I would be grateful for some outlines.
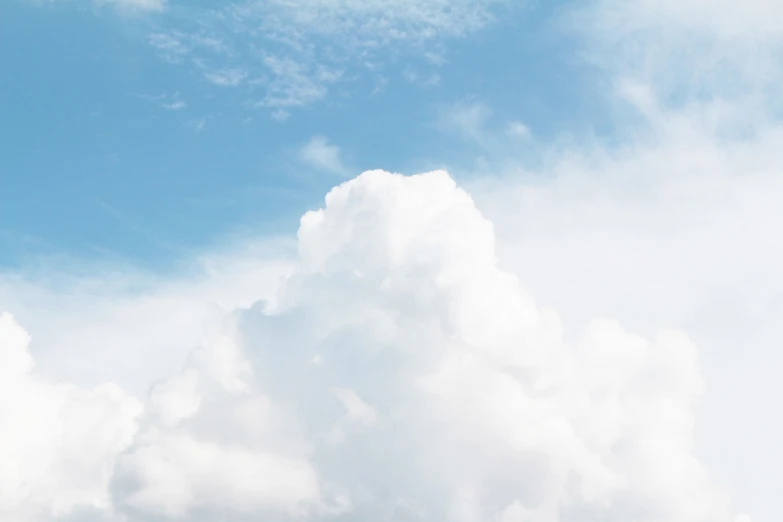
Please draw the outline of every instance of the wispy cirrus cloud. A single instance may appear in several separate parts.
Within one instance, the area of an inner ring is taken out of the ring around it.
[[[183,34],[176,32],[157,32],[149,35],[148,40],[149,45],[156,50],[159,56],[163,59],[171,63],[178,63],[191,53],[192,47],[186,42]]]
[[[204,75],[207,80],[216,85],[221,86],[238,86],[247,78],[248,73],[242,69],[236,68],[228,68],[230,69],[205,70]]]
[[[339,147],[330,143],[324,136],[314,136],[308,143],[301,147],[298,154],[301,161],[306,164],[319,170],[337,174],[343,174],[347,173],[347,169],[343,164],[341,157],[341,151]]]
[[[459,102],[446,106],[440,108],[437,115],[436,125],[438,129],[446,133],[457,135],[464,139],[481,144],[484,140],[486,135],[488,121],[492,115],[492,109],[484,103],[475,101],[469,101],[465,102]]]
[[[246,82],[251,105],[276,110],[285,110],[310,104],[324,98],[335,85],[349,81],[358,73],[370,73],[391,54],[405,53],[434,68],[448,41],[480,30],[495,21],[496,10],[510,8],[508,0],[460,0],[452,3],[436,0],[384,2],[379,1],[361,2],[334,0],[309,0],[302,2],[273,0],[234,3],[224,8],[198,11],[189,22],[171,19],[170,26],[150,35],[149,43],[164,60],[174,63],[192,63],[198,67],[209,81],[224,86],[237,86]],[[428,85],[437,84],[437,75],[431,72],[416,72],[416,80]]]
[[[439,0],[400,0],[393,2],[378,0],[359,1],[351,0],[306,0],[302,1],[272,0],[268,1],[253,1],[232,6],[229,11],[249,26],[261,28],[276,39],[303,42],[315,35],[333,38],[335,43],[345,48],[375,48],[396,43],[407,45],[418,45],[445,37],[457,37],[479,30],[494,20],[493,8],[510,3],[505,0],[457,0],[446,2]]]
[[[165,10],[168,5],[168,0],[91,0],[96,6],[111,6],[116,8],[118,12],[125,14],[135,14],[149,12],[161,12]],[[45,3],[44,0],[26,0],[32,3]],[[49,0],[50,2],[59,1],[68,1],[66,0]]]
[[[161,11],[165,9],[168,4],[167,0],[94,0],[98,5],[103,4],[112,5],[118,8],[128,10],[155,11]]]
[[[173,95],[163,94],[158,95],[136,94],[134,96],[151,103],[158,105],[163,109],[177,111],[185,109],[189,105],[183,100],[182,100],[179,93],[174,93]]]
[[[325,97],[330,86],[339,80],[341,76],[341,71],[326,65],[298,61],[294,59],[268,55],[263,58],[264,71],[256,83],[265,91],[261,99],[254,104],[257,107],[266,107],[283,110],[310,104]]]
[[[166,109],[171,110],[181,110],[186,108],[187,107],[187,103],[181,100],[176,100],[169,103],[163,103],[161,106]]]
[[[725,41],[783,41],[783,26],[779,21],[783,13],[783,5],[765,0],[749,0],[740,4],[727,0],[662,0],[658,1],[648,0],[594,0],[577,9],[583,14],[590,13],[590,17],[595,21],[604,23],[607,28],[611,27],[615,35],[629,34],[641,30],[653,30],[665,27],[677,32],[688,31],[694,36],[702,36]]]
[[[609,73],[617,82],[621,95],[636,95],[632,102],[644,101],[637,96],[647,89],[663,103],[685,106],[713,104],[712,110],[724,111],[723,118],[741,103],[743,108],[734,112],[735,123],[749,124],[750,120],[768,117],[771,108],[780,113],[779,83],[783,80],[783,23],[783,3],[755,0],[739,4],[726,0],[710,1],[700,0],[666,1],[634,0],[626,2],[615,0],[595,0],[569,9],[564,19],[570,30],[584,37],[586,56]],[[636,84],[633,91],[628,92],[628,86]]]
[[[185,123],[186,127],[193,131],[195,133],[200,133],[204,131],[207,127],[207,119],[203,117],[199,117],[201,118],[197,118],[189,120]]]

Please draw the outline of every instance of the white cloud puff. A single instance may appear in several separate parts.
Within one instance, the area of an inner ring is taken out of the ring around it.
[[[143,520],[255,519],[436,521],[571,522],[593,519],[611,522],[729,522],[734,515],[692,451],[693,408],[703,390],[696,347],[682,332],[662,331],[650,340],[627,332],[614,320],[593,320],[577,341],[566,341],[557,313],[539,306],[496,261],[493,227],[445,171],[408,177],[373,170],[330,191],[323,208],[303,215],[299,232],[299,264],[274,297],[216,318],[178,373],[151,388],[143,415],[139,404],[114,387],[78,393],[70,445],[58,445],[59,432],[50,429],[41,443],[33,435],[68,394],[59,386],[38,384],[31,376],[26,334],[6,317],[0,327],[0,355],[25,385],[46,386],[51,393],[29,395],[42,398],[37,421],[7,423],[25,444],[43,444],[44,451],[27,452],[9,445],[9,455],[30,460],[19,465],[31,479],[5,478],[3,492],[28,484],[41,494],[3,503],[10,521],[53,520],[68,507],[87,505]],[[87,447],[98,467],[65,468],[60,482],[49,474]],[[108,403],[102,425],[113,437],[98,437],[85,428]],[[91,487],[74,495],[74,477],[82,477]],[[18,386],[0,399],[18,398]]]
[[[142,517],[147,514],[173,518],[220,513],[242,514],[263,512],[304,513],[308,505],[318,502],[320,493],[316,473],[306,458],[307,444],[294,428],[286,428],[285,420],[274,403],[254,389],[252,368],[244,356],[235,338],[226,331],[218,331],[206,338],[202,346],[192,352],[182,372],[151,389],[148,410],[135,443],[120,459],[115,479],[117,495],[122,505]]]
[[[482,217],[469,197],[443,171],[407,178],[375,170],[335,189],[326,198],[326,208],[304,215],[299,234],[303,271],[285,285],[279,308],[272,316],[255,311],[247,313],[248,336],[264,346],[259,360],[278,359],[274,346],[290,346],[285,357],[303,362],[316,355],[324,362],[316,368],[323,380],[351,388],[379,413],[378,427],[341,448],[342,462],[352,460],[358,445],[368,452],[388,453],[373,477],[342,471],[342,480],[355,497],[366,496],[366,516],[376,515],[402,498],[430,520],[490,520],[530,513],[534,520],[581,520],[589,514],[604,520],[658,520],[685,521],[730,519],[721,494],[711,487],[702,466],[691,453],[693,406],[702,389],[695,347],[682,333],[663,331],[652,342],[627,333],[613,321],[593,321],[582,339],[572,346],[565,342],[556,314],[541,308],[495,262],[492,225]],[[323,394],[311,376],[302,372],[296,384],[288,371],[276,385],[284,396],[296,389],[302,404],[315,404]],[[274,322],[307,319],[309,326],[280,331]]]
[[[11,522],[59,519],[80,507],[110,513],[112,507],[108,487],[117,456],[132,442],[136,429],[136,421],[142,410],[141,403],[121,391],[117,386],[109,384],[90,389],[49,382],[33,373],[33,359],[28,351],[29,337],[9,314],[1,314],[0,319],[0,463],[0,519]]]

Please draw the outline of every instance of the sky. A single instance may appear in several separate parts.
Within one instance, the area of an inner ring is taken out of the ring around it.
[[[453,522],[774,522],[783,517],[775,480],[783,466],[783,427],[773,403],[783,392],[779,377],[783,283],[783,129],[780,94],[783,77],[783,7],[766,0],[573,0],[569,1],[459,0],[8,0],[0,5],[0,391],[0,519],[12,522],[326,521]]]

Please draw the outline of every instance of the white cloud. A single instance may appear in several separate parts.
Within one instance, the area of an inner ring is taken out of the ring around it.
[[[299,266],[277,291],[275,299],[214,318],[182,367],[151,389],[138,433],[118,457],[117,446],[95,446],[96,460],[111,463],[113,508],[141,520],[258,516],[273,513],[283,519],[307,515],[319,520],[381,519],[389,513],[412,520],[581,520],[588,515],[609,521],[730,521],[723,495],[711,485],[704,468],[692,453],[693,407],[703,388],[694,345],[681,333],[663,330],[650,340],[627,333],[615,321],[593,320],[580,340],[567,342],[556,313],[538,306],[512,275],[496,266],[493,226],[475,207],[470,197],[442,171],[408,178],[374,170],[329,192],[324,209],[305,214],[298,234]],[[24,373],[29,365],[19,346],[25,334],[15,326],[3,335],[2,353]],[[19,502],[8,514],[26,522],[30,501]],[[242,287],[245,297],[232,302],[248,304],[265,292]],[[166,302],[158,319],[163,326],[178,308]],[[65,482],[48,493],[57,501],[67,498]],[[76,433],[74,447],[91,442],[89,430]],[[100,505],[90,497],[77,497],[73,506]],[[21,441],[36,428],[16,423]],[[94,486],[96,499],[107,490],[104,479]],[[180,335],[188,330],[168,324],[167,331]],[[135,358],[146,352],[128,347]],[[161,353],[147,351],[151,362]]]
[[[748,51],[759,37],[774,43],[776,29],[749,35],[750,21],[729,32],[716,19],[736,14],[723,2],[697,20],[693,3],[607,2],[597,2],[592,50],[643,122],[626,133],[621,147],[554,145],[542,152],[541,169],[522,169],[518,156],[509,156],[521,178],[477,181],[470,188],[489,223],[443,172],[408,178],[371,172],[330,192],[324,209],[304,215],[300,229],[297,270],[244,256],[240,267],[222,265],[213,278],[159,284],[149,296],[106,291],[82,302],[82,283],[62,295],[28,281],[6,280],[0,287],[0,303],[31,319],[40,376],[80,375],[78,382],[113,379],[141,398],[149,380],[170,374],[152,389],[137,437],[119,459],[114,495],[118,508],[149,519],[184,513],[205,519],[266,513],[326,519],[574,522],[586,519],[685,522],[732,520],[733,511],[715,482],[729,485],[739,505],[762,521],[781,518],[774,471],[783,466],[778,444],[783,432],[766,399],[781,395],[777,373],[781,280],[781,127],[762,108],[770,106],[713,82],[740,73],[740,84],[754,84],[759,63]],[[53,483],[30,471],[37,495],[5,504],[11,522],[25,522],[78,505],[107,511],[105,472],[75,495],[67,488],[76,472],[65,468]],[[467,104],[444,120],[483,150],[497,150],[501,134],[489,127],[489,107]],[[715,45],[732,50],[730,65],[675,102],[667,95],[690,82],[684,67],[714,53]],[[234,313],[178,370],[173,368],[199,340],[205,304],[215,299]],[[31,380],[24,332],[7,320],[0,352]],[[653,74],[693,36],[710,41],[662,75]],[[14,441],[35,441],[37,423],[18,422]],[[114,463],[118,446],[97,445],[94,461]],[[536,304],[523,287],[560,309],[564,318]],[[22,411],[43,412],[59,393],[38,393],[43,404]],[[28,455],[47,455],[53,439],[43,437]],[[24,470],[58,469],[56,455]],[[629,334],[616,321],[594,320],[595,315],[615,317],[644,335]],[[292,274],[278,290],[276,277],[258,282],[270,272]],[[286,480],[271,484],[261,469],[276,469]],[[700,352],[686,336],[660,326],[682,327],[699,343]],[[707,394],[704,390],[698,358],[705,369]],[[114,388],[116,401],[132,400]],[[115,280],[97,277],[95,287]],[[83,432],[74,439],[93,444]]]
[[[632,1],[596,0],[571,9],[565,17],[570,28],[585,37],[586,47],[584,51],[595,63],[605,68],[619,84],[631,79],[649,89],[666,103],[685,107],[719,100],[733,105],[741,103],[746,120],[766,118],[773,106],[777,110],[780,106],[778,92],[783,75],[780,59],[783,54],[783,8],[781,3],[759,0],[739,3],[728,0]]]
[[[345,408],[348,420],[363,425],[371,425],[377,422],[378,416],[377,412],[369,405],[362,400],[353,390],[340,388],[334,388],[332,392]]]
[[[317,169],[337,174],[344,174],[347,170],[343,164],[341,158],[341,151],[338,146],[330,144],[328,140],[322,136],[315,136],[299,150],[299,157],[301,161]]]
[[[780,338],[774,327],[783,281],[778,268],[783,261],[783,244],[779,239],[783,215],[777,202],[783,195],[783,157],[779,152],[780,126],[766,122],[752,139],[730,140],[717,134],[695,114],[665,111],[653,135],[645,134],[646,141],[619,149],[586,148],[579,153],[570,148],[553,152],[545,170],[522,171],[520,177],[534,182],[510,183],[508,176],[492,182],[481,181],[471,186],[480,205],[493,219],[499,236],[503,263],[522,275],[524,284],[547,302],[555,304],[573,324],[581,324],[597,312],[617,318],[647,333],[665,324],[685,328],[704,347],[708,392],[700,412],[696,447],[742,505],[762,520],[778,518],[779,510],[772,487],[760,477],[783,462],[774,442],[783,433],[781,424],[765,414],[756,397],[780,394],[773,372],[766,369],[776,357]],[[769,434],[748,447],[746,426],[753,426],[753,432]],[[741,458],[726,458],[726,444],[736,444]]]
[[[9,314],[0,314],[0,459],[3,463],[0,469],[0,518],[12,522],[26,522],[36,520],[54,520],[69,514],[76,508],[86,508],[110,514],[112,507],[108,486],[117,456],[130,444],[136,431],[136,420],[142,409],[141,404],[111,383],[91,389],[51,382],[36,373],[33,368],[34,362],[28,350],[29,337]]]
[[[259,299],[273,299],[278,282],[292,269],[285,242],[263,240],[259,242],[245,242],[238,248],[200,256],[175,278],[164,278],[134,268],[58,258],[43,262],[44,268],[33,274],[0,274],[0,309],[13,310],[16,318],[33,334],[32,345],[40,371],[61,381],[87,383],[92,388],[108,380],[117,383],[137,396],[143,396],[149,386],[171,374],[180,367],[189,351],[200,342],[204,325],[216,307],[227,310],[251,304]]]
[[[612,30],[630,33],[644,29],[669,27],[673,31],[686,31],[697,34],[701,32],[720,39],[737,40],[779,40],[783,35],[783,24],[779,21],[783,15],[783,7],[779,3],[766,0],[752,0],[739,4],[730,0],[663,0],[659,1],[647,0],[633,0],[625,2],[617,0],[597,0],[589,4],[589,8],[600,18],[611,24]]]
[[[308,461],[305,443],[293,428],[287,428],[278,407],[254,388],[252,367],[230,331],[219,329],[192,352],[182,373],[153,388],[150,398],[150,407],[134,444],[120,459],[115,473],[116,489],[121,505],[143,517],[152,514],[172,518],[178,518],[196,513],[239,513],[280,512],[294,515],[306,512],[319,501],[320,489],[316,472]]]
[[[377,423],[379,419],[378,412],[370,405],[365,402],[358,396],[354,390],[344,388],[334,387],[331,392],[344,408],[345,412],[344,417],[335,422],[322,438],[332,444],[344,444],[350,435],[346,431],[371,427]],[[320,355],[316,355],[310,362],[313,364],[320,364],[324,361]]]
[[[492,227],[473,208],[471,200],[442,173],[407,179],[372,172],[331,192],[325,210],[304,216],[300,233],[300,250],[304,264],[318,282],[317,291],[304,283],[295,284],[297,298],[311,302],[310,310],[322,309],[331,298],[330,312],[316,338],[329,339],[329,332],[362,329],[351,352],[354,359],[377,361],[378,369],[363,379],[349,374],[362,396],[377,395],[375,410],[390,412],[400,424],[416,427],[414,435],[399,427],[398,441],[410,436],[422,452],[398,457],[404,462],[421,462],[446,495],[436,501],[412,492],[414,503],[425,504],[429,519],[447,519],[459,511],[465,520],[496,518],[514,502],[537,511],[538,520],[570,519],[591,512],[603,519],[721,520],[722,497],[707,486],[703,469],[691,454],[691,403],[701,390],[692,344],[680,334],[662,332],[653,343],[625,333],[614,322],[594,321],[585,338],[572,347],[563,342],[556,315],[538,308],[517,286],[513,277],[494,267]],[[465,487],[475,493],[475,504],[463,509],[454,504]],[[321,342],[325,367],[330,368],[331,353],[346,342]],[[620,440],[629,445],[622,458],[611,449]],[[411,477],[406,479],[424,490],[433,485]],[[345,293],[349,287],[358,295],[355,300]],[[570,515],[564,505],[580,506]],[[337,351],[341,361],[349,354]],[[378,381],[381,366],[386,376]]]
[[[466,126],[478,130],[473,156],[481,155],[469,186],[479,205],[496,224],[502,266],[511,267],[537,296],[561,310],[572,335],[595,314],[615,317],[649,335],[664,324],[686,329],[702,348],[708,390],[696,419],[695,451],[704,458],[720,483],[727,485],[738,505],[759,520],[777,520],[782,514],[771,477],[783,463],[776,441],[783,435],[783,424],[770,417],[758,399],[781,394],[775,370],[781,338],[776,328],[783,282],[778,268],[783,262],[780,200],[783,196],[779,88],[782,77],[780,36],[783,26],[779,3],[759,1],[746,4],[701,1],[663,2],[602,0],[579,6],[578,17],[567,19],[585,38],[587,53],[617,88],[607,96],[619,116],[612,139],[562,137],[520,152],[511,146],[492,147],[488,156],[486,143],[498,143],[497,128],[487,124]]]

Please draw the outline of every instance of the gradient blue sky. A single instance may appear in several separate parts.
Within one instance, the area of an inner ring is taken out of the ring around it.
[[[369,35],[331,34],[321,37],[314,53],[301,53],[263,33],[247,34],[220,23],[221,10],[214,1],[171,7],[163,12],[127,11],[83,2],[4,2],[0,65],[5,72],[0,94],[2,192],[13,195],[0,208],[2,226],[0,262],[13,267],[31,255],[55,251],[90,256],[117,256],[156,266],[244,227],[271,232],[292,232],[302,209],[316,205],[327,189],[347,175],[378,167],[407,173],[448,166],[460,177],[475,150],[466,151],[464,143],[437,123],[440,114],[460,104],[500,109],[503,119],[522,122],[543,141],[569,130],[608,132],[600,89],[602,75],[579,59],[575,38],[558,26],[557,16],[563,6],[556,3],[477,5],[488,19],[471,28],[435,27],[444,34],[425,37],[415,34],[367,52]],[[301,162],[297,150],[318,135],[339,149],[345,172],[334,172]],[[320,62],[340,79],[319,80],[315,71],[291,79],[264,64],[262,56],[285,59],[308,70]],[[300,89],[291,99],[263,103],[272,90],[268,82],[283,82],[285,89]],[[227,48],[224,52],[186,42],[195,37],[210,38]],[[166,44],[195,47],[178,55],[160,47]],[[223,86],[217,74],[234,71],[236,77]],[[329,58],[321,47],[331,46],[345,55]],[[311,96],[309,87],[323,90]]]

